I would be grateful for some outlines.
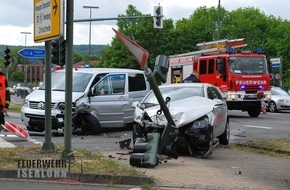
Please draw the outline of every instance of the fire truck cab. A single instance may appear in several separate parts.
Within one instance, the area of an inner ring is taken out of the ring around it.
[[[254,52],[237,50],[247,45],[243,39],[239,39],[229,40],[225,39],[221,40],[196,44],[199,49],[198,51],[175,55],[170,55],[169,70],[167,79],[167,83],[178,83],[195,71],[198,75],[201,82],[205,83],[209,83],[219,87],[223,94],[228,106],[228,110],[236,110],[247,111],[251,117],[258,117],[261,112],[261,103],[267,103],[271,97],[270,88],[270,76],[268,70],[268,63],[265,55],[263,54],[261,48]]]

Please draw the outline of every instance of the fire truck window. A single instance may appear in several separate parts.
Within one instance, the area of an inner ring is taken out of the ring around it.
[[[213,74],[214,72],[214,59],[210,59],[209,61],[208,74]]]
[[[207,62],[206,60],[201,60],[200,63],[200,70],[199,74],[202,75],[202,74],[206,74]]]

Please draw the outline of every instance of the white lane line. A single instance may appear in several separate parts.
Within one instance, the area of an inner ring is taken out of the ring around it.
[[[12,134],[0,134],[0,139],[1,137],[8,138],[17,138],[23,140],[26,138],[21,138],[16,135]],[[30,138],[26,139],[28,141],[34,144],[39,145],[43,145],[43,142],[38,141],[29,137]],[[1,144],[0,146],[1,148]]]
[[[0,134],[0,137],[9,137],[16,138],[14,137],[19,138],[17,135],[10,134]]]
[[[28,141],[34,143],[32,144],[43,145],[43,142],[38,141],[34,139],[30,139],[32,138],[28,139]]]
[[[3,139],[0,138],[0,147],[3,148],[14,148],[17,147],[13,144],[8,142]]]
[[[267,129],[274,129],[271,127],[257,126],[253,125],[244,125],[245,127],[254,128]]]

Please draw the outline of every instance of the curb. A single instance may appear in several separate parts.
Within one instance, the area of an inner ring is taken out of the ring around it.
[[[127,185],[136,185],[149,184],[153,184],[154,182],[153,178],[145,176],[136,176],[124,175],[104,174],[76,173],[68,173],[66,178],[30,178],[18,177],[18,170],[14,169],[12,170],[0,170],[0,178],[24,179],[35,180],[47,180],[57,182],[72,182],[89,183],[106,184]]]

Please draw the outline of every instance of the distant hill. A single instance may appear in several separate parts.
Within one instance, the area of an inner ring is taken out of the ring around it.
[[[73,49],[74,53],[83,55],[84,54],[88,54],[89,48],[89,46],[87,45],[74,45]],[[99,56],[100,58],[102,50],[108,46],[105,45],[91,45],[91,55],[94,56]],[[9,47],[11,50],[12,51],[14,49],[20,50],[24,48],[33,48],[44,49],[44,46],[26,46],[28,47],[21,46],[17,46],[9,45]],[[4,55],[4,51],[6,47],[6,45],[0,45],[0,57],[3,57]]]

